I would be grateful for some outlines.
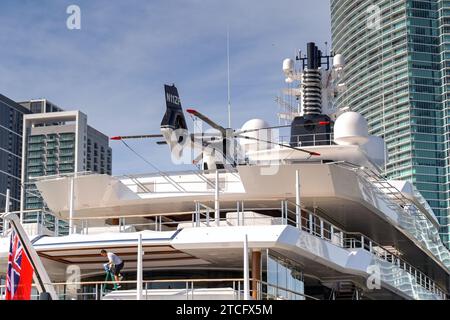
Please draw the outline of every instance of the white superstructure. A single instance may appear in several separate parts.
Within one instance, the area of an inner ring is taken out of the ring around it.
[[[51,219],[41,216],[26,228],[61,297],[92,299],[192,299],[353,299],[446,299],[449,290],[450,254],[439,239],[437,219],[423,198],[408,181],[386,181],[378,172],[387,157],[384,141],[368,135],[367,124],[359,114],[339,111],[327,118],[318,111],[317,73],[310,72],[310,86],[300,85],[311,113],[293,115],[293,124],[312,133],[290,136],[287,142],[263,121],[258,119],[248,122],[239,130],[216,128],[223,135],[199,144],[198,137],[174,131],[184,126],[180,102],[169,107],[162,125],[163,134],[172,152],[179,140],[188,139],[188,148],[208,147],[202,151],[204,170],[111,177],[107,175],[80,173],[35,179],[36,185],[50,211]],[[114,252],[125,261],[124,278],[121,290],[111,292],[103,279],[103,259],[99,253],[102,248]],[[230,149],[216,147],[227,140],[239,142],[237,161],[227,163]],[[299,76],[292,61],[284,60],[283,71],[291,83],[306,78]],[[0,273],[6,269],[9,238],[0,238]],[[326,74],[339,75],[343,66],[343,57],[335,56],[335,68]],[[57,226],[60,219],[72,226],[67,235],[61,235]],[[332,91],[337,92],[340,85],[332,75]],[[143,282],[136,283],[136,274],[143,272]],[[67,270],[77,270],[78,281],[73,281],[73,272]],[[139,260],[139,247],[144,251],[143,258]],[[141,295],[135,291],[141,284],[143,289]],[[183,154],[177,149],[176,156]]]

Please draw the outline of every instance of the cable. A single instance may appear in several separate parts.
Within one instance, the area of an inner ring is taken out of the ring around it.
[[[277,145],[282,147],[291,149],[295,151],[298,151],[309,154],[310,157],[308,159],[312,157],[313,156],[320,156],[320,154],[315,152],[314,152],[299,148],[297,148],[287,145],[284,144],[266,140],[264,140],[248,136],[238,135],[235,137],[240,138],[247,139],[270,144]]]
[[[156,166],[146,159],[125,142],[126,141],[121,140],[121,141],[127,148],[141,159],[146,163],[148,164],[155,170],[165,179],[177,189],[182,192],[183,192],[187,191],[176,182],[163,172],[156,167]]]
[[[194,115],[189,115],[193,123],[194,127],[194,134],[196,133],[196,129],[198,129],[200,134],[204,133],[203,132],[203,131],[202,127],[201,127],[196,119],[197,119],[199,118],[192,116]]]
[[[136,151],[123,140],[120,141],[132,152],[137,156],[142,159],[142,160],[148,164],[159,173],[162,173],[158,168],[149,161],[146,159]]]

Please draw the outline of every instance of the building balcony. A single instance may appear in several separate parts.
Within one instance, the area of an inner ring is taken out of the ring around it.
[[[44,149],[44,145],[31,145],[28,147],[28,151],[43,151]]]
[[[75,146],[75,144],[60,144],[60,149],[73,149]]]

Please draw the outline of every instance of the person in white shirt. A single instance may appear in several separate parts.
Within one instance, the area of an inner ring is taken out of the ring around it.
[[[124,263],[122,259],[112,252],[109,252],[103,249],[102,251],[101,249],[101,256],[109,258],[108,259],[108,263],[105,264],[105,269],[108,268],[114,275],[115,280],[117,283],[123,278],[120,272],[123,268],[124,267]],[[120,285],[118,285],[117,288],[120,288]]]

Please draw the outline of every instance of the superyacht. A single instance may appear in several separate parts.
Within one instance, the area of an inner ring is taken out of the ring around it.
[[[190,171],[132,174],[116,177],[86,172],[36,178],[34,182],[49,211],[13,213],[26,232],[50,283],[34,288],[33,297],[38,298],[47,287],[53,299],[106,300],[142,299],[211,300],[219,299],[236,300],[317,300],[404,299],[427,300],[446,300],[449,292],[450,254],[438,235],[439,223],[426,201],[410,182],[385,179],[382,174],[388,151],[382,138],[370,135],[364,116],[350,110],[335,110],[335,98],[347,90],[341,80],[345,67],[344,56],[323,54],[314,43],[309,43],[306,52],[282,62],[287,87],[277,101],[280,107],[278,126],[272,127],[262,119],[251,119],[239,129],[225,128],[197,110],[183,110],[177,88],[173,85],[165,85],[166,112],[161,123],[161,134],[111,137],[119,143],[131,139],[161,139],[157,143],[169,151],[174,161],[194,163],[198,169]],[[104,258],[99,254],[102,249],[113,252],[125,262],[119,290],[110,279],[105,281]],[[0,240],[0,299],[4,299],[4,281],[7,268],[10,231],[5,223]],[[189,133],[185,114],[190,115],[196,122],[210,126],[212,130]]]

